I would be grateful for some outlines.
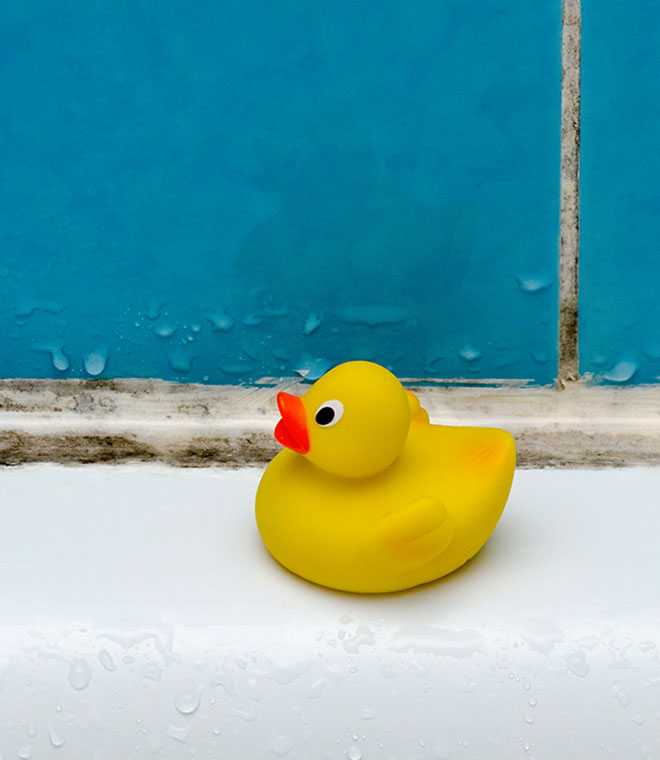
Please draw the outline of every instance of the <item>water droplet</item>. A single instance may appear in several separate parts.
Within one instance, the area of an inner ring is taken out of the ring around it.
[[[477,360],[481,355],[480,350],[470,344],[467,344],[459,350],[459,356],[466,361],[471,362]]]
[[[116,668],[115,662],[110,654],[106,649],[102,649],[99,653],[98,658],[104,668],[109,671],[114,671]]]
[[[350,760],[361,760],[363,756],[362,752],[357,746],[352,746],[348,749],[347,756]]]
[[[162,677],[163,669],[158,665],[154,662],[148,662],[142,667],[140,672],[143,678],[151,680],[155,682],[160,682]]]
[[[533,351],[531,354],[532,358],[536,363],[541,364],[546,364],[550,359],[549,355],[543,351]]]
[[[172,725],[168,726],[167,735],[172,738],[179,742],[184,743],[187,741],[194,725],[190,724],[183,727]]]
[[[535,707],[537,705],[537,701],[535,697],[530,697],[528,701],[528,703],[531,707]]]
[[[531,750],[531,746],[529,742],[525,742],[523,746],[525,752],[529,752]]]
[[[321,358],[315,358],[308,354],[303,354],[295,364],[294,372],[303,377],[306,382],[314,382],[317,380],[331,368],[331,364],[329,360]]]
[[[293,742],[290,736],[286,735],[280,735],[269,738],[268,747],[271,752],[280,757],[284,757],[290,752],[293,747]]]
[[[260,325],[263,321],[262,317],[258,315],[253,313],[254,314],[249,314],[243,318],[242,323],[245,326],[251,327],[252,326],[256,326]]]
[[[185,715],[194,713],[199,708],[200,704],[202,690],[199,688],[192,691],[183,691],[176,694],[174,698],[174,705],[179,712]]]
[[[227,332],[232,329],[234,322],[233,318],[223,311],[218,312],[214,312],[207,314],[207,318],[211,323],[215,331]]]
[[[309,687],[307,691],[307,697],[310,699],[316,699],[320,697],[325,686],[328,681],[322,677],[313,682]]]
[[[61,346],[54,346],[50,349],[52,365],[57,371],[67,371],[70,367],[70,360],[64,352]]]
[[[530,725],[534,723],[534,717],[528,714],[524,716],[524,720],[526,723]]]
[[[60,313],[63,309],[62,304],[52,301],[28,298],[21,298],[18,303],[15,310],[15,316],[24,318],[30,316],[36,311],[41,311],[56,314]]]
[[[198,333],[201,331],[202,327],[201,325],[197,323],[193,323],[192,325],[191,323],[191,329],[194,333]]]
[[[92,673],[90,666],[86,661],[79,659],[75,659],[70,663],[68,679],[72,687],[77,690],[84,690],[88,685],[90,681]]]
[[[175,333],[177,328],[171,323],[168,322],[158,323],[159,324],[154,325],[153,330],[154,334],[160,337],[165,338],[171,337]]]
[[[639,714],[632,716],[631,717],[631,721],[636,724],[636,725],[641,726],[646,722],[646,717]]]
[[[358,654],[361,646],[373,646],[376,642],[373,634],[367,625],[360,625],[357,629],[354,635],[347,638],[343,641],[342,645],[345,651],[351,654]]]
[[[26,746],[16,748],[18,758],[21,760],[29,760],[32,756],[31,748]]]
[[[626,707],[631,704],[631,699],[629,694],[620,685],[616,684],[613,689],[615,697],[619,703],[622,707]]]
[[[305,335],[309,335],[313,333],[320,325],[322,320],[320,316],[316,313],[310,313],[306,319],[304,326],[303,331]]]
[[[65,739],[51,726],[49,726],[48,733],[50,742],[54,747],[59,748],[65,744]]]
[[[550,275],[546,273],[537,273],[530,275],[517,275],[517,280],[522,291],[529,293],[535,293],[544,290],[554,283],[554,278]]]
[[[523,683],[523,688],[525,691],[529,691],[531,688],[531,683],[529,680],[525,680]]]
[[[91,376],[99,376],[105,369],[108,357],[108,354],[106,349],[99,347],[88,353],[84,360],[85,371]]]
[[[636,361],[628,360],[621,360],[614,367],[603,375],[603,378],[612,382],[626,382],[630,380],[638,369],[638,364]]]
[[[362,720],[370,720],[374,719],[374,714],[373,710],[366,708],[364,709],[363,709],[360,716]]]
[[[175,347],[168,353],[168,362],[172,370],[176,372],[187,373],[192,369],[192,362],[197,357],[187,351],[182,347]]]
[[[582,649],[569,654],[564,658],[569,671],[579,677],[586,677],[590,671],[590,667],[586,661],[586,654]]]

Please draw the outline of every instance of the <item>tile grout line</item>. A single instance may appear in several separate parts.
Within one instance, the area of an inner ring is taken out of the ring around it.
[[[568,383],[579,380],[578,330],[579,228],[579,169],[580,147],[580,76],[581,54],[581,9],[580,0],[562,0],[562,52],[560,212],[558,368],[557,388],[563,388]]]

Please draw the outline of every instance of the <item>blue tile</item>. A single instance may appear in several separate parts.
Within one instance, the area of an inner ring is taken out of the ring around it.
[[[193,381],[237,382],[307,370],[310,378],[332,364],[355,357],[374,359],[409,377],[527,378],[546,384],[556,376],[560,1],[537,4],[500,0],[400,3],[240,0],[218,3],[149,2],[129,4],[13,0],[3,3],[3,38],[0,42],[0,257],[0,376],[152,376]]]
[[[634,0],[624,6],[583,0],[582,135],[581,177],[580,324],[581,372],[592,373],[604,382],[624,383],[655,382],[660,376],[660,81],[660,6],[652,0]]]

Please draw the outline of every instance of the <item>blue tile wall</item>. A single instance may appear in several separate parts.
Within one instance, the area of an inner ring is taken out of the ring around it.
[[[333,363],[352,358],[376,359],[404,377],[525,378],[545,384],[556,378],[558,194],[560,67],[560,1],[533,3],[516,0],[424,0],[417,2],[358,0],[225,0],[216,3],[4,0],[0,18],[0,377],[151,377],[212,383],[249,382],[265,376],[304,374],[311,380]]]
[[[609,383],[657,382],[660,375],[660,6],[653,0],[633,0],[623,5],[582,0],[583,25],[580,289],[580,341],[581,371]]]

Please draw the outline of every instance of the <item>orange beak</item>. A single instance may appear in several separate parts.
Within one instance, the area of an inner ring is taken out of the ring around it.
[[[277,396],[277,402],[282,418],[277,424],[274,433],[276,440],[281,444],[299,454],[306,454],[309,450],[310,446],[304,405],[300,398],[281,391]]]

